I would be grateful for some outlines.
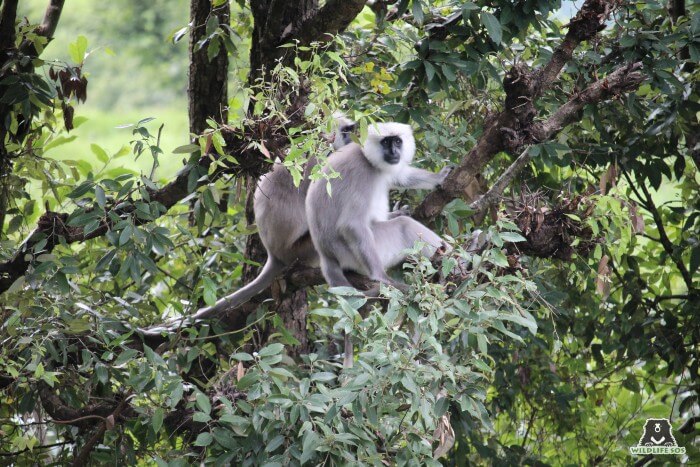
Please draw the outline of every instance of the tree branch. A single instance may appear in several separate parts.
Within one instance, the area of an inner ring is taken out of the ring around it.
[[[529,145],[520,155],[506,170],[498,179],[490,189],[483,195],[470,204],[469,207],[477,213],[481,212],[495,205],[505,189],[512,181],[519,172],[531,161],[530,149]]]
[[[129,397],[127,396],[119,403],[115,409],[99,426],[93,435],[85,444],[82,448],[75,456],[72,465],[76,467],[87,465],[92,450],[95,446],[103,437],[108,428],[108,424],[113,426],[116,421],[124,410],[128,407],[128,401]]]
[[[46,383],[39,383],[38,392],[42,402],[42,406],[56,423],[60,423],[73,425],[82,428],[88,427],[94,424],[90,420],[96,417],[103,419],[113,413],[120,404],[117,402],[101,402],[85,406],[81,409],[76,409],[67,405]]]
[[[681,257],[677,255],[676,248],[667,235],[663,220],[656,206],[650,193],[644,183],[640,183],[639,185],[646,199],[645,207],[649,210],[656,225],[659,235],[659,240],[665,251],[669,256],[680,272],[686,285],[688,291],[692,291],[693,287],[692,278]]]
[[[465,189],[497,153],[504,150],[512,152],[519,151],[522,146],[533,140],[534,118],[537,114],[535,102],[545,90],[551,88],[562,68],[572,56],[575,49],[582,41],[590,39],[604,27],[608,16],[619,4],[619,0],[586,0],[578,13],[571,21],[569,31],[550,59],[548,63],[532,73],[522,64],[514,65],[505,76],[503,85],[506,95],[504,109],[488,121],[480,138],[456,169],[452,171],[440,188],[428,194],[414,212],[414,217],[421,222],[428,223],[438,215],[447,203],[461,196]],[[570,115],[565,109],[563,114]]]
[[[546,121],[540,124],[536,124],[531,130],[531,138],[535,141],[544,141],[549,139],[565,127],[576,120],[578,112],[587,104],[595,104],[607,99],[637,88],[646,77],[639,71],[642,66],[641,61],[620,67],[603,79],[595,82],[579,93],[562,106]]]
[[[5,53],[14,47],[15,37],[16,39],[15,29],[15,25],[17,10],[18,0],[6,0],[2,2],[2,10],[0,13],[0,52],[5,52]],[[0,65],[4,64],[5,57],[0,57]]]
[[[213,306],[201,308],[191,316],[171,320],[163,325],[139,331],[147,345],[154,348],[163,343],[167,335],[184,326],[188,326],[202,320],[210,320],[214,319],[226,329],[240,329],[244,327],[247,317],[257,309],[261,303],[271,298],[270,287],[247,302],[241,303],[235,303],[230,300],[231,294],[222,298]],[[297,266],[287,270],[278,280],[284,283],[284,294],[289,295],[295,291],[312,286],[324,284],[325,280],[320,269]],[[347,277],[356,288],[365,290],[376,284],[366,277],[350,272]]]
[[[638,72],[641,67],[641,63],[635,63],[620,68],[601,80],[597,81],[575,96],[562,106],[546,121],[535,125],[531,131],[529,144],[549,140],[566,126],[576,120],[577,115],[584,105],[597,103],[601,101],[618,95],[628,90],[635,89],[644,80],[644,75]],[[520,171],[530,162],[531,158],[529,145],[512,164],[505,171],[485,194],[470,204],[470,208],[474,209],[477,213],[489,208],[497,203],[498,199],[506,188]]]
[[[289,42],[297,39],[301,45],[307,45],[314,41],[324,41],[344,30],[354,19],[361,11],[365,5],[366,0],[328,0],[322,8],[314,10],[310,16],[300,19],[287,34],[283,33],[280,39],[280,43]]]
[[[65,0],[50,0],[45,12],[43,20],[41,24],[35,28],[35,33],[40,36],[52,39],[60,19]],[[34,42],[24,39],[19,48],[20,53],[35,57],[39,55],[38,51],[36,49]]]

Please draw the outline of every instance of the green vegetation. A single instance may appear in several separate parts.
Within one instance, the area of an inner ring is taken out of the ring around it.
[[[700,145],[699,141],[700,5],[683,2],[585,0],[578,9],[543,0],[344,2],[278,2],[267,0],[66,2],[53,42],[44,49],[46,31],[22,21],[39,22],[47,0],[22,1],[17,18],[11,13],[18,0],[1,0],[0,9],[0,335],[0,464],[105,465],[664,465],[700,462]],[[253,187],[278,156],[298,180],[309,155],[326,155],[333,111],[341,109],[358,122],[360,140],[376,120],[411,122],[419,145],[415,164],[432,169],[456,165],[441,187],[431,192],[394,191],[391,202],[411,206],[413,217],[441,234],[453,249],[426,259],[417,246],[396,274],[410,287],[406,293],[385,286],[374,300],[352,288],[327,289],[318,270],[294,264],[272,287],[242,306],[225,306],[217,317],[191,319],[253,278],[265,255],[251,222]],[[647,418],[669,418],[681,455],[632,456],[628,448],[638,444]],[[352,333],[356,360],[351,368],[341,366],[343,334]],[[190,117],[205,129],[190,141],[187,98],[204,105]],[[185,93],[189,63],[195,67],[190,94]],[[189,5],[203,20],[188,25]]]

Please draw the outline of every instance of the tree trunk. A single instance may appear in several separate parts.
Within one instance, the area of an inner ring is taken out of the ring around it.
[[[230,18],[230,7],[228,2],[224,2],[220,7],[212,8],[211,0],[192,0],[190,12],[191,27],[189,47],[190,61],[188,79],[189,123],[190,133],[197,135],[201,134],[207,127],[206,120],[210,118],[220,123],[225,123],[228,117],[227,112],[228,99],[227,94],[228,56],[226,48],[221,46],[218,53],[210,61],[207,53],[209,42],[200,48],[198,43],[207,36],[206,26],[209,19],[212,15],[219,19],[219,24],[229,24]]]
[[[283,50],[278,48],[283,34],[286,30],[316,9],[318,5],[317,0],[304,0],[296,2],[290,2],[279,0],[260,0],[251,3],[254,20],[250,58],[250,72],[247,80],[251,86],[257,83],[269,81],[270,73]],[[291,356],[309,352],[306,328],[306,317],[308,306],[305,290],[300,290],[281,297],[275,308],[285,326],[301,344],[294,349],[290,349]],[[246,242],[246,256],[262,264],[266,258],[266,253],[258,235],[250,235]],[[249,177],[246,181],[247,198],[246,203],[246,218],[249,223],[254,223],[253,199],[257,181]],[[249,282],[259,273],[258,268],[246,267],[243,276],[245,282]]]

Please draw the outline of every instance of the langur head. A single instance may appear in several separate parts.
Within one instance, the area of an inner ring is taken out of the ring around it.
[[[333,124],[332,145],[334,150],[338,150],[352,142],[352,134],[357,130],[357,123],[349,119],[341,111],[336,111],[333,115],[334,122]]]
[[[384,123],[376,123],[369,126],[367,138],[363,146],[363,153],[370,163],[381,170],[393,170],[399,167],[410,164],[414,157],[416,148],[412,130],[409,125],[393,122],[388,122]]]

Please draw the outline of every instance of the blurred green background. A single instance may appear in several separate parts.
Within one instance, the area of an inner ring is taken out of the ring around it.
[[[44,155],[59,159],[86,159],[92,161],[95,157],[90,148],[91,143],[99,144],[111,155],[134,139],[129,128],[115,128],[150,116],[156,119],[146,125],[155,134],[159,126],[164,123],[161,145],[164,152],[156,175],[161,179],[168,178],[182,166],[182,155],[172,154],[173,148],[188,143],[187,101],[187,37],[173,45],[172,34],[188,24],[189,4],[188,0],[121,0],[113,2],[86,0],[71,0],[63,11],[54,39],[41,55],[46,61],[57,60],[69,62],[69,45],[80,35],[87,36],[90,54],[85,62],[84,71],[89,79],[87,103],[76,105],[75,116],[87,117],[87,121],[70,133],[78,137],[72,142],[51,149]],[[33,24],[41,22],[47,0],[23,0],[20,4],[20,16]],[[153,162],[147,154],[137,160],[122,158],[117,161],[131,169],[147,172]]]

